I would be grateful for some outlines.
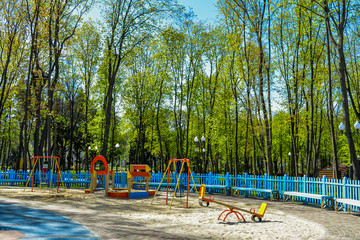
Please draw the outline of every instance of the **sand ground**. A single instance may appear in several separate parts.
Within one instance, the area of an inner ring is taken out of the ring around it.
[[[217,220],[219,215],[227,207],[217,204],[211,203],[209,207],[200,207],[196,194],[190,194],[189,201],[189,207],[185,208],[186,198],[175,198],[171,209],[165,202],[166,192],[160,191],[152,202],[153,198],[129,199],[117,199],[104,196],[104,192],[97,192],[93,194],[84,194],[84,190],[67,189],[59,192],[35,189],[32,193],[30,189],[3,187],[0,190],[0,198],[19,201],[28,206],[56,212],[71,218],[87,227],[101,239],[108,239],[111,235],[113,239],[129,239],[129,236],[116,233],[106,235],[101,229],[101,224],[106,218],[117,219],[123,222],[134,223],[134,226],[142,226],[155,231],[186,239],[294,239],[295,235],[297,239],[322,239],[326,231],[322,225],[272,208],[268,208],[261,222],[252,222],[249,213],[242,213],[247,222],[238,220],[234,214],[229,215],[225,222]],[[219,197],[220,201],[248,210],[252,208],[259,209],[258,200],[253,203],[242,202],[240,197]],[[2,236],[8,235],[8,239],[17,239],[21,233],[0,231],[0,239],[6,239]],[[98,223],[91,222],[86,216],[92,216]],[[119,233],[122,229],[117,229]],[[139,236],[141,231],[139,227]]]

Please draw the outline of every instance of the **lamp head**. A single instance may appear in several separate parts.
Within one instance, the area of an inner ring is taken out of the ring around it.
[[[203,141],[205,141],[205,137],[203,136],[201,137],[201,141],[205,142]]]
[[[197,136],[194,138],[195,143],[196,142],[200,141],[199,140]]]
[[[339,130],[342,131],[346,130],[345,129],[345,125],[341,122],[339,126]]]
[[[355,125],[354,123],[354,127],[356,130],[360,129],[360,125],[359,121],[356,121]]]

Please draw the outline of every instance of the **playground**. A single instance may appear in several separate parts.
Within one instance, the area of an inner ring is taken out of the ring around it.
[[[128,184],[126,188],[115,187],[115,173],[109,170],[106,160],[98,155],[93,161],[91,171],[90,189],[66,188],[62,181],[69,181],[68,176],[32,172],[27,176],[26,187],[6,186],[0,187],[0,239],[27,239],[31,238],[54,239],[179,239],[289,239],[301,239],[354,239],[360,235],[360,230],[357,226],[360,220],[360,215],[357,211],[350,214],[343,211],[332,211],[329,204],[333,204],[327,196],[321,197],[321,210],[315,205],[308,205],[285,203],[285,196],[292,196],[302,194],[307,197],[316,197],[320,195],[283,191],[284,201],[279,201],[278,190],[257,189],[271,195],[271,199],[241,197],[230,193],[226,187],[219,185],[210,185],[209,190],[204,183],[198,188],[189,184],[195,179],[190,169],[190,161],[186,159],[170,159],[166,173],[164,173],[156,190],[150,188],[149,180],[151,167],[144,165],[131,165],[127,173],[120,176],[127,178]],[[176,163],[181,163],[180,173],[169,183],[171,166],[176,167]],[[193,191],[180,190],[180,178],[185,165],[187,169],[187,177],[181,182]],[[225,194],[215,194],[210,190],[215,187],[223,189]],[[104,170],[95,170],[96,161],[104,163]],[[231,193],[241,190],[246,191],[250,188],[234,187]],[[97,188],[103,184],[103,189]],[[20,177],[14,181],[21,181]],[[12,178],[3,181],[12,181]],[[56,187],[49,188],[51,184]],[[59,170],[58,160],[56,165]],[[62,188],[58,188],[61,182]]]
[[[268,207],[266,214],[261,222],[254,222],[250,220],[251,214],[242,213],[246,221],[239,222],[235,215],[229,215],[225,222],[217,220],[219,214],[225,209],[222,205],[212,204],[208,207],[201,207],[198,202],[198,195],[190,193],[188,209],[179,199],[175,199],[171,211],[165,203],[165,191],[159,192],[152,205],[151,198],[140,198],[136,199],[126,198],[121,199],[109,197],[104,197],[104,192],[96,192],[92,194],[84,194],[82,190],[67,189],[63,192],[50,194],[47,189],[40,190],[35,188],[32,193],[30,189],[24,192],[21,188],[2,187],[0,191],[0,202],[8,204],[14,204],[48,211],[60,215],[84,226],[100,239],[137,239],[141,238],[148,239],[240,239],[286,239],[290,239],[295,236],[299,239],[317,239],[323,237],[326,232],[325,226],[304,218],[279,210],[276,206],[283,203],[267,201]],[[226,202],[247,209],[254,207],[259,208],[263,200],[259,199],[244,198],[215,195],[217,201]],[[317,208],[313,209],[309,207],[319,215],[328,213]],[[333,210],[331,214],[335,216]]]

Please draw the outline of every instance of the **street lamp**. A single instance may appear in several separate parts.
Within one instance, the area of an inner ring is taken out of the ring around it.
[[[357,131],[358,130],[360,129],[360,125],[359,121],[356,121],[354,125],[354,127]]]
[[[197,156],[196,163],[196,171],[200,170],[199,169],[199,154],[197,153],[198,151],[196,147],[198,147],[198,144],[199,140],[197,136],[196,135],[194,139],[195,145],[195,152]]]
[[[351,134],[356,134],[360,128],[360,124],[358,120],[354,123],[354,127],[356,131],[357,132],[355,132]],[[353,168],[352,164],[353,165],[352,163],[353,159],[350,164],[350,166],[349,177],[352,178],[353,172]],[[345,125],[341,122],[339,126],[339,129],[341,132],[345,130]],[[359,154],[357,157],[358,161],[359,159]]]
[[[203,136],[200,138],[201,142],[197,136],[195,136],[194,140],[195,144],[199,149],[197,165],[198,170],[197,168],[198,171],[199,169],[200,164],[201,166],[201,159],[200,157],[201,151],[204,153],[204,162],[205,160],[205,149],[204,147],[202,150],[201,149],[203,143],[205,148],[205,146],[205,136]],[[195,152],[197,153],[198,152],[197,148],[195,148]]]
[[[339,128],[340,131],[344,131],[345,129],[345,125],[341,122],[338,128]]]
[[[358,121],[356,121],[354,125],[354,128],[358,131],[360,128],[360,122]],[[339,126],[338,127],[340,131],[344,131],[345,129],[345,125],[341,122]]]
[[[115,147],[116,149],[117,152],[120,145],[118,144],[120,143],[116,143]],[[118,170],[118,166],[120,163],[121,162],[117,162],[116,167],[116,173]],[[121,169],[121,164],[120,166],[120,171]]]
[[[291,167],[291,152],[288,153],[289,159],[289,161],[288,166],[290,165]],[[290,172],[289,167],[288,168],[289,173]]]

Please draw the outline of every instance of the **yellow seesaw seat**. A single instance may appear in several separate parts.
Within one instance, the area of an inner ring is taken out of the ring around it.
[[[224,222],[228,215],[232,213],[234,213],[240,221],[239,215],[240,216],[241,216],[244,221],[246,222],[245,218],[243,216],[239,211],[241,211],[252,214],[251,215],[251,219],[256,222],[256,221],[260,222],[262,219],[265,213],[267,208],[267,204],[266,203],[262,203],[261,205],[258,213],[256,213],[254,208],[251,208],[249,211],[247,210],[232,206],[228,204],[216,201],[215,201],[213,196],[211,196],[207,199],[205,196],[206,185],[201,185],[199,193],[199,203],[200,205],[205,207],[209,206],[209,203],[212,202],[222,205],[229,208],[225,210],[219,215],[218,220],[219,220],[223,213],[228,212],[225,216],[223,220]],[[205,205],[203,204],[206,203]]]

